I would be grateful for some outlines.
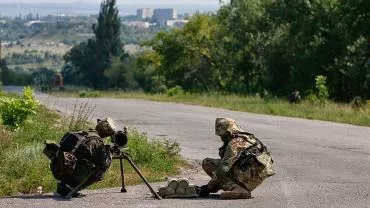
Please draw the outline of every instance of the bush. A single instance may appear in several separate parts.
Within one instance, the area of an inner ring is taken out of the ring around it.
[[[184,91],[182,87],[177,85],[176,86],[168,90],[167,93],[168,96],[173,96],[184,95]]]
[[[325,76],[319,75],[315,78],[316,83],[317,97],[317,99],[322,103],[326,103],[329,97],[328,89],[327,88],[327,84],[326,82],[327,78]]]
[[[34,99],[33,94],[33,90],[29,87],[25,87],[23,90],[23,94],[24,95],[19,98],[15,98],[5,97],[0,98],[1,105],[0,106],[1,116],[4,125],[8,126],[11,130],[15,130],[22,125],[23,125],[29,115],[34,114],[35,114],[35,110],[38,105],[38,102]]]

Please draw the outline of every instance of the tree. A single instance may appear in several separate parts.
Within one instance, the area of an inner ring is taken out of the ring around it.
[[[139,54],[136,58],[135,63],[135,67],[137,71],[135,75],[135,79],[138,83],[146,92],[159,93],[164,93],[168,90],[165,84],[165,79],[163,75],[161,75],[160,70],[162,60],[162,56],[155,51],[151,50],[147,50]]]
[[[232,81],[229,87],[231,91],[234,91],[244,93],[258,90],[262,84],[262,79],[265,73],[264,55],[268,47],[269,42],[267,34],[271,27],[267,11],[268,6],[272,4],[271,0],[234,0],[223,6],[218,12],[218,19],[220,23],[225,29],[224,36],[228,41],[227,52],[231,64],[228,70],[232,70]]]
[[[208,91],[218,85],[217,76],[218,78],[218,71],[215,67],[212,56],[212,47],[214,44],[214,40],[213,40],[217,26],[215,25],[217,24],[211,16],[203,15],[197,15],[188,22],[183,29],[179,29],[168,32],[160,32],[149,44],[153,49],[161,58],[161,63],[158,69],[160,74],[164,76],[167,86],[170,87],[180,86],[187,90],[204,91]]]
[[[133,90],[139,88],[138,84],[135,79],[135,75],[134,58],[132,57],[126,57],[122,58],[115,58],[110,67],[105,71],[105,75],[108,79],[108,86],[111,88],[126,90]]]
[[[98,18],[98,23],[93,25],[92,28],[95,35],[96,47],[102,57],[98,57],[98,60],[107,61],[104,58],[116,57],[122,55],[123,51],[123,44],[120,39],[121,20],[118,15],[118,9],[116,5],[116,0],[104,0],[101,4],[100,12]]]
[[[76,69],[75,73],[80,75],[84,84],[97,88],[105,88],[107,80],[104,74],[104,71],[109,68],[114,57],[118,57],[124,54],[123,48],[123,44],[120,39],[121,22],[118,14],[118,10],[116,4],[116,0],[106,0],[102,1],[99,15],[97,19],[97,23],[92,26],[95,37],[72,48],[64,57],[66,63],[70,62]]]

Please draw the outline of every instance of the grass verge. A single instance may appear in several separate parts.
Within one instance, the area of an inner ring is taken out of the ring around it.
[[[329,102],[325,104],[315,103],[308,101],[304,101],[299,104],[290,104],[288,101],[280,99],[266,99],[256,96],[243,96],[239,95],[215,93],[203,94],[196,94],[182,93],[178,95],[170,96],[166,94],[151,94],[128,92],[130,93],[113,91],[92,91],[86,90],[82,91],[74,90],[61,92],[52,92],[53,95],[65,97],[90,97],[121,98],[128,99],[132,98],[166,102],[173,102],[219,108],[238,111],[255,113],[271,115],[275,115],[319,120],[330,121],[341,123],[345,123],[363,126],[370,126],[370,104],[359,109],[352,108],[350,104],[344,104]]]
[[[63,118],[59,115],[41,106],[37,110],[37,114],[29,118],[25,125],[15,132],[11,132],[2,126],[0,126],[0,162],[1,166],[0,173],[0,196],[9,196],[21,193],[29,194],[36,193],[37,187],[42,186],[44,192],[49,192],[55,190],[57,181],[52,176],[49,166],[50,161],[42,153],[45,139],[59,141],[64,134],[68,130],[70,119]],[[129,136],[128,152],[132,155],[132,159],[138,166],[149,181],[156,181],[163,180],[164,177],[177,174],[180,167],[186,164],[181,159],[179,155],[179,148],[177,144],[173,142],[152,140],[145,134],[141,134],[132,129]],[[119,187],[121,183],[120,180],[119,161],[115,160],[110,168],[107,172],[104,179],[89,188]],[[126,184],[129,185],[141,182],[141,178],[126,164],[125,174]]]

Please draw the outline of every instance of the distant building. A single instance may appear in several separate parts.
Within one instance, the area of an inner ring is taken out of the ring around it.
[[[152,24],[148,23],[150,22],[136,21],[126,21],[122,22],[122,24],[128,27],[138,28],[141,29],[145,29],[149,28]]]
[[[169,27],[182,27],[188,22],[190,21],[188,20],[167,20],[166,22],[166,26]]]
[[[35,21],[30,21],[25,24],[26,26],[39,25],[45,24],[48,22],[37,20],[33,20]]]
[[[194,15],[191,13],[184,13],[183,15],[183,19],[189,19]]]
[[[142,9],[138,9],[137,12],[137,17],[141,19],[152,18],[153,14],[153,9],[151,8],[140,8]]]
[[[153,18],[153,20],[160,24],[161,25],[165,25],[167,20],[173,20],[177,18],[177,11],[175,9],[171,8],[166,8],[168,9],[154,9]]]

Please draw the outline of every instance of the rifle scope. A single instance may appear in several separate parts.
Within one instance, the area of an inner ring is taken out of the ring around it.
[[[119,148],[123,148],[126,147],[128,141],[128,137],[127,137],[126,133],[125,133],[122,131],[116,131],[111,137],[111,141],[115,146]]]

